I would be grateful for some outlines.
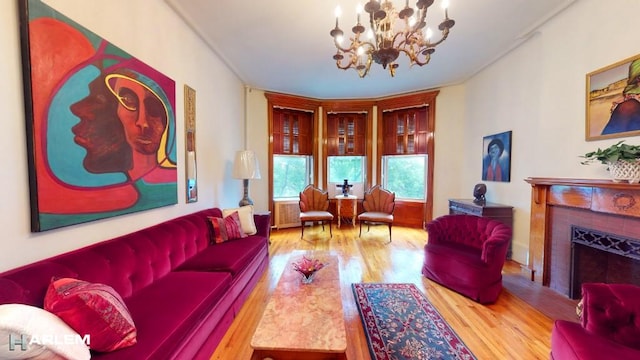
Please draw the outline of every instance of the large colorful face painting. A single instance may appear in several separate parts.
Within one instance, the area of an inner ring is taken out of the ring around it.
[[[21,0],[22,39],[31,197],[32,231],[41,231],[177,203],[177,194],[175,100],[175,85],[174,81],[37,0]]]

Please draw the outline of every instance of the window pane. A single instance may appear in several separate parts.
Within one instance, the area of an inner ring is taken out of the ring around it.
[[[334,183],[342,183],[344,179],[348,179],[350,183],[357,182],[363,182],[363,172],[364,156],[330,156],[328,159],[328,172],[329,182]]]
[[[398,156],[384,156],[384,187],[389,190],[395,193],[397,198],[404,199],[425,200],[426,178],[426,155],[402,155]]]
[[[300,193],[308,183],[310,176],[310,161],[308,156],[273,155],[273,186],[274,198],[293,198],[298,197]]]

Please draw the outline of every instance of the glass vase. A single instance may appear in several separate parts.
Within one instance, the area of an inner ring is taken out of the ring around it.
[[[315,272],[308,275],[302,274],[302,283],[304,284],[308,284],[312,283],[314,276]]]

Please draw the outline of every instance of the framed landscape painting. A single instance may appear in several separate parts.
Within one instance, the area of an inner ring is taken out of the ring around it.
[[[512,133],[511,131],[500,133],[483,137],[483,152],[482,175],[482,180],[489,181],[506,182],[510,182],[511,145]]]
[[[586,97],[586,141],[640,135],[640,54],[589,73],[586,77],[587,92]]]
[[[20,0],[21,38],[30,187],[32,231],[42,231],[177,203],[175,84],[171,79],[38,0]]]

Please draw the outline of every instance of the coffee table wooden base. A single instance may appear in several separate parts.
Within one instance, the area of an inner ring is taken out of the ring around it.
[[[309,360],[346,360],[347,358],[345,353],[320,353],[296,351],[288,351],[266,350],[254,350],[251,360],[264,360],[268,359],[279,360],[298,360],[302,359]]]

